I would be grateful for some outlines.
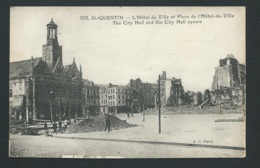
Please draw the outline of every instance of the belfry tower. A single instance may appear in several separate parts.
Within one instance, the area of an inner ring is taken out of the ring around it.
[[[52,18],[49,24],[47,24],[47,42],[46,44],[42,46],[42,57],[43,59],[47,64],[51,72],[52,72],[56,64],[59,62],[62,64],[62,46],[60,46],[58,42],[57,29],[58,26],[53,22],[53,20]]]

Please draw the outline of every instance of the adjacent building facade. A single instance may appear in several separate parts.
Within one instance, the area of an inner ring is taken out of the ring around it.
[[[141,111],[145,110],[149,108],[154,108],[155,106],[155,102],[157,91],[157,85],[152,83],[143,83],[140,78],[136,78],[138,79],[131,79],[129,83],[129,86],[132,88],[136,89],[140,94],[138,107],[139,111]]]
[[[96,115],[100,113],[100,92],[99,94],[100,87],[94,84],[94,82],[84,79],[84,90],[85,100],[84,104],[85,108],[85,116],[92,116]]]
[[[109,84],[108,91],[108,96],[107,94],[108,100],[108,112],[113,113],[124,112],[127,110],[125,109],[126,103],[126,98],[124,86],[120,85],[115,85]]]
[[[108,113],[108,87],[107,85],[104,85],[100,86],[99,94],[100,96],[100,112],[104,114],[104,113]]]
[[[144,110],[152,108],[155,108],[156,104],[157,91],[158,91],[157,85],[152,83],[143,83],[143,104]]]

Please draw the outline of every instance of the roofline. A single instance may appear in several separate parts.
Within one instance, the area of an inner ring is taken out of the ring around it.
[[[9,63],[14,63],[27,61],[31,60],[31,58],[29,59],[18,61],[11,62]],[[37,58],[33,58],[33,60],[38,59],[42,59],[42,57],[35,57]],[[37,63],[38,63],[38,62],[37,61]]]

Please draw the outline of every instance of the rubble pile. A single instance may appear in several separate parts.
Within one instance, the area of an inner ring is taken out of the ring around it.
[[[224,114],[233,113],[242,113],[245,111],[245,107],[243,106],[230,106],[229,104],[225,104],[220,106],[221,105],[209,106],[204,106],[203,110],[198,107],[200,106],[184,105],[176,107],[165,107],[161,108],[161,114],[168,115],[188,114],[213,114],[226,113]],[[158,114],[158,109],[155,109],[151,110],[147,110],[146,109],[145,114],[149,115],[154,115]]]
[[[88,118],[81,121],[77,123],[73,124],[67,128],[65,132],[68,133],[77,133],[92,132],[103,131],[105,130],[106,122],[106,115],[99,115],[99,116]],[[109,115],[109,117],[111,121],[111,127],[109,127],[113,130],[116,130],[124,128],[133,127],[137,126],[138,125],[128,123],[124,120],[121,120],[116,117],[112,115]]]

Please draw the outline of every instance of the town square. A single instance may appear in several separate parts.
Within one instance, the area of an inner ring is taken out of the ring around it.
[[[233,17],[221,17],[203,17],[198,13],[208,11],[203,8],[194,11],[190,8],[167,8],[159,13],[153,8],[144,11],[140,7],[135,10],[116,8],[104,9],[101,16],[95,8],[33,8],[12,7],[11,12],[11,38],[9,82],[9,157],[71,158],[202,158],[230,158],[246,156],[246,129],[245,125],[246,117],[246,88],[245,41],[243,13],[245,8],[229,9]],[[222,27],[216,28],[216,24],[228,25],[226,29]],[[134,25],[130,27],[125,25],[126,21]],[[116,15],[108,15],[112,10]],[[36,19],[41,16],[46,16],[40,20]],[[227,8],[219,8],[218,12]],[[66,19],[60,17],[69,15]],[[134,16],[134,12],[141,13]],[[180,15],[182,11],[187,14]],[[125,13],[118,15],[120,11]],[[198,21],[193,19],[203,19]]]

